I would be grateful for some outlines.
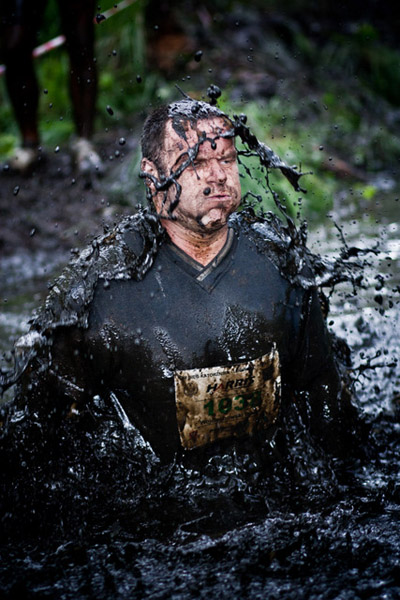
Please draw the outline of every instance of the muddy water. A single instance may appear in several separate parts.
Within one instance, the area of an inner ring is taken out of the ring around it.
[[[384,199],[372,214],[343,200],[331,216],[342,225],[346,244],[372,249],[379,240],[381,253],[365,255],[365,289],[342,284],[331,297],[330,327],[349,342],[352,349],[358,402],[373,428],[367,459],[358,457],[340,461],[320,453],[294,423],[289,460],[265,470],[260,457],[233,449],[212,457],[204,464],[161,465],[116,403],[106,420],[100,400],[88,416],[84,434],[77,438],[73,423],[59,430],[56,447],[44,448],[40,467],[32,468],[23,433],[19,441],[20,474],[13,484],[20,507],[9,506],[2,516],[3,541],[1,546],[0,579],[1,597],[86,599],[99,598],[243,598],[316,599],[399,598],[400,551],[399,415],[400,368],[398,364],[399,299],[400,269],[399,228],[395,202]],[[0,320],[2,350],[10,347],[8,342],[27,329],[27,317],[43,296],[52,272],[58,273],[63,257],[56,257],[50,266],[45,256],[20,256],[3,262],[3,273],[7,275]],[[310,248],[333,259],[344,243],[330,220],[310,232]]]

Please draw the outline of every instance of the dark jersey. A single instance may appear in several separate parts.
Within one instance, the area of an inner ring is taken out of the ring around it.
[[[225,246],[210,264],[204,267],[167,241],[161,245],[150,268],[140,281],[131,277],[98,277],[87,311],[86,325],[58,327],[51,333],[52,342],[42,383],[34,385],[37,395],[40,388],[46,387],[46,395],[57,402],[60,394],[68,404],[87,401],[96,394],[117,399],[128,417],[157,451],[170,455],[185,444],[177,410],[177,373],[188,380],[196,389],[195,377],[208,377],[200,398],[206,417],[221,416],[215,428],[224,429],[223,419],[237,419],[238,425],[231,430],[234,435],[247,430],[241,423],[242,409],[257,414],[257,390],[253,387],[247,396],[243,393],[222,395],[214,406],[212,395],[218,388],[245,386],[253,382],[253,363],[275,351],[280,364],[273,376],[281,379],[284,404],[305,391],[316,398],[315,411],[322,411],[321,395],[329,393],[331,398],[337,398],[339,384],[316,288],[297,285],[281,272],[273,244],[258,243],[263,235],[254,228],[243,231],[237,218],[235,227],[230,229]],[[138,256],[142,249],[142,238],[129,227],[122,235],[126,255]],[[246,374],[232,379],[228,372],[230,367]],[[212,378],[222,367],[228,374],[224,379]]]
[[[241,363],[267,355],[275,343],[279,353],[283,380],[292,382],[303,387],[324,369],[329,353],[318,298],[287,282],[267,255],[257,251],[253,241],[242,234],[236,235],[231,228],[226,245],[210,265],[203,267],[170,243],[162,245],[152,268],[142,281],[113,281],[105,286],[100,283],[96,289],[85,339],[93,358],[97,379],[102,380],[107,390],[115,392],[130,419],[134,421],[155,447],[163,446],[167,440],[177,448],[179,444],[175,397],[174,374],[177,370],[198,369]]]

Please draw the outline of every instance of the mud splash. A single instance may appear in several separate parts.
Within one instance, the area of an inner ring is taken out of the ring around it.
[[[281,433],[264,447],[231,445],[199,462],[179,457],[171,464],[162,464],[125,414],[116,397],[107,402],[97,397],[85,410],[51,426],[30,408],[8,412],[1,444],[3,470],[1,531],[3,556],[0,567],[2,597],[57,598],[196,598],[210,595],[225,598],[309,598],[398,597],[398,551],[399,483],[395,468],[398,463],[398,414],[373,414],[368,421],[372,431],[367,445],[339,458],[326,452],[309,436],[304,416],[294,409],[285,416]],[[5,375],[4,388],[13,383],[37,344],[45,343],[55,326],[87,323],[87,309],[99,278],[106,284],[114,278],[144,277],[164,236],[154,215],[146,209],[97,239],[87,251],[75,259],[54,286],[44,309],[33,319],[33,333],[21,343],[14,368]],[[306,250],[306,225],[299,228],[284,214],[284,222],[273,213],[258,216],[251,204],[243,207],[244,220],[258,231],[258,244],[275,244],[281,272],[294,283],[307,287],[315,281],[299,275],[304,255],[313,265],[318,283],[330,292],[341,282],[359,290],[366,266],[361,259],[368,250],[345,245],[342,254],[328,259]],[[119,240],[128,229],[139,231],[144,244],[137,258]],[[341,359],[349,366],[348,346],[337,344]],[[175,185],[176,174],[160,186]],[[355,378],[362,372],[362,360]],[[364,385],[365,397],[371,389]]]
[[[180,599],[197,598],[199,593],[229,598],[277,597],[291,599],[300,597],[331,598],[346,592],[348,597],[397,598],[399,536],[396,525],[399,515],[399,487],[389,465],[397,456],[397,438],[391,425],[380,418],[380,438],[367,463],[354,458],[339,462],[312,445],[300,418],[292,415],[286,429],[288,454],[279,457],[279,448],[270,447],[273,462],[251,451],[238,453],[233,447],[201,464],[161,464],[137,431],[127,422],[119,406],[105,406],[97,399],[83,420],[65,422],[46,445],[40,439],[40,423],[29,420],[31,431],[23,430],[13,451],[1,449],[5,465],[19,473],[3,507],[0,576],[2,597],[59,598],[176,598]],[[32,436],[36,439],[40,453],[32,460]],[[17,465],[9,458],[15,453],[21,462]]]
[[[92,242],[91,246],[76,257],[53,285],[43,307],[31,321],[31,332],[17,343],[14,353],[7,361],[13,365],[3,368],[0,374],[0,395],[17,381],[29,362],[41,346],[48,344],[51,333],[56,327],[76,325],[86,328],[88,324],[88,308],[92,300],[95,287],[99,279],[104,280],[104,286],[110,280],[127,278],[142,279],[152,264],[158,247],[164,240],[164,233],[156,214],[149,207],[124,220],[114,231],[107,231]],[[294,284],[306,288],[315,285],[315,276],[305,277],[303,271],[304,257],[307,257],[317,276],[319,285],[332,287],[338,282],[352,279],[354,285],[360,285],[362,274],[362,265],[351,259],[366,251],[352,247],[343,252],[339,259],[329,264],[320,257],[309,252],[306,246],[307,234],[305,221],[298,230],[293,221],[288,215],[278,196],[269,185],[268,169],[279,169],[296,190],[301,190],[299,180],[304,174],[286,164],[268,147],[259,141],[246,125],[246,115],[229,117],[214,105],[192,99],[185,95],[185,99],[170,105],[168,114],[177,133],[187,142],[183,122],[194,123],[209,116],[221,116],[229,128],[220,132],[217,137],[240,138],[247,149],[238,153],[240,157],[257,156],[266,178],[266,184],[274,198],[278,211],[283,215],[285,223],[273,213],[258,214],[245,196],[242,203],[242,212],[249,224],[254,225],[259,234],[259,244],[264,246],[273,244],[280,258],[278,266],[282,274]],[[154,192],[146,185],[147,198],[151,208],[153,195],[164,192],[164,205],[171,187],[175,188],[175,197],[168,207],[169,218],[174,220],[174,211],[180,200],[181,190],[179,179],[182,172],[193,164],[201,145],[207,141],[215,145],[215,141],[203,133],[198,134],[198,142],[185,150],[177,162],[179,166],[168,175],[161,175],[160,179],[147,172],[140,172],[140,177],[150,180],[154,186]],[[128,231],[136,231],[141,235],[142,247],[135,256],[123,240],[123,235]],[[208,92],[212,102],[218,96],[216,88]]]

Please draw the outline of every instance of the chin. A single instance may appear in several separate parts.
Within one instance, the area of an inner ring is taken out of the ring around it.
[[[216,230],[226,225],[228,220],[229,214],[231,214],[226,212],[219,209],[213,209],[199,219],[199,223],[204,229],[211,230]]]
[[[202,229],[204,230],[211,231],[215,231],[222,228],[226,225],[227,221],[227,219],[209,219],[206,217],[199,222],[199,223]]]

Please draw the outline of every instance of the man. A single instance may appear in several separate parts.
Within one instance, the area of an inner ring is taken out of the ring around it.
[[[269,439],[287,410],[299,412],[315,434],[334,436],[351,409],[341,390],[341,384],[306,252],[295,247],[285,231],[247,211],[236,213],[242,198],[232,122],[216,107],[186,99],[156,110],[145,122],[142,140],[142,173],[155,211],[141,211],[98,239],[74,261],[55,284],[30,333],[17,343],[18,404],[60,418],[76,415],[96,397],[108,402],[138,428],[157,454],[168,460],[179,453],[219,447]]]

